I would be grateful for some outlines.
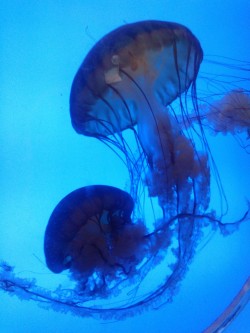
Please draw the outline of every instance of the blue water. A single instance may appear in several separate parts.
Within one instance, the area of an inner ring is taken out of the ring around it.
[[[123,24],[150,19],[178,22],[190,28],[200,41],[205,55],[216,55],[245,60],[250,60],[249,31],[250,2],[246,0],[233,1],[229,0],[220,1],[126,0],[114,1],[106,0],[78,1],[2,1],[0,13],[1,31],[1,78],[0,89],[1,111],[0,131],[1,143],[0,149],[1,157],[0,259],[16,267],[16,273],[23,277],[34,278],[47,288],[56,283],[56,279],[46,267],[43,251],[43,238],[48,219],[56,204],[68,193],[79,187],[95,184],[107,184],[124,189],[128,180],[127,170],[112,151],[96,140],[77,135],[72,128],[69,113],[69,96],[71,84],[76,71],[90,48],[105,34]],[[201,242],[194,260],[173,301],[156,311],[148,311],[122,321],[108,321],[82,318],[41,308],[34,302],[22,301],[1,292],[0,301],[0,331],[4,333],[41,332],[56,332],[67,333],[81,331],[92,333],[107,332],[132,333],[141,331],[163,333],[201,333],[223,310],[238,292],[250,273],[250,226],[249,221],[240,226],[239,230],[225,238],[217,232]],[[240,218],[246,209],[246,198],[250,199],[250,158],[232,137],[216,136],[211,139],[212,149],[228,199],[230,218],[235,219]],[[225,332],[250,333],[250,303]]]

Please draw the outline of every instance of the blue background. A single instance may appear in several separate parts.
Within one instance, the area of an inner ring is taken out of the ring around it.
[[[0,94],[1,105],[0,122],[1,185],[0,200],[0,257],[16,267],[16,271],[23,277],[35,277],[41,285],[50,288],[57,285],[56,277],[45,266],[43,252],[43,235],[50,214],[61,198],[76,188],[87,185],[103,183],[123,188],[128,180],[127,171],[115,155],[102,144],[92,139],[77,135],[72,129],[69,114],[69,94],[72,80],[77,69],[90,48],[106,33],[123,24],[148,19],[156,19],[181,23],[190,28],[200,41],[205,54],[222,55],[245,60],[250,59],[249,28],[250,4],[248,0],[233,1],[173,0],[132,0],[13,1],[2,0],[0,14],[1,29]],[[209,242],[203,241],[173,303],[166,306],[157,311],[149,311],[124,321],[108,322],[76,317],[42,309],[32,302],[26,302],[2,293],[0,297],[0,330],[5,333],[36,332],[82,332],[97,333],[102,332],[132,333],[141,331],[163,333],[171,332],[182,333],[199,333],[214,320],[230,302],[250,274],[250,223],[244,223],[234,235],[224,238],[217,232]],[[211,139],[214,155],[228,196],[231,217],[240,217],[246,208],[246,197],[250,198],[250,182],[249,178],[250,158],[231,137],[217,136]],[[226,332],[250,333],[250,304]]]

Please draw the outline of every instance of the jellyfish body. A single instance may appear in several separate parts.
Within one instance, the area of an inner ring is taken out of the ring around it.
[[[73,127],[78,133],[96,137],[105,137],[132,127],[136,124],[143,127],[144,123],[148,130],[148,120],[152,121],[155,114],[163,114],[163,109],[179,96],[182,92],[186,91],[197,76],[203,53],[198,41],[187,28],[179,24],[159,21],[146,21],[125,25],[108,34],[97,43],[88,54],[75,76],[72,86],[70,100],[70,110]],[[149,102],[153,110],[146,104]]]
[[[230,133],[234,135],[238,133],[247,132],[249,133],[250,127],[250,96],[242,90],[232,90],[219,100],[211,104],[209,108],[206,109],[205,116],[206,121],[208,126],[210,126],[215,133],[221,133],[225,134]]]
[[[146,240],[144,237],[146,233],[145,227],[141,224],[133,224],[130,216],[132,212],[134,204],[132,199],[128,193],[110,186],[99,185],[95,185],[78,189],[72,192],[60,201],[54,210],[50,218],[46,229],[44,241],[44,248],[47,265],[49,269],[55,273],[59,273],[64,270],[69,269],[73,278],[81,285],[81,289],[86,291],[104,294],[109,287],[109,280],[118,283],[121,278],[128,278],[136,269],[136,265],[144,258],[146,247]],[[112,286],[114,289],[114,282]]]
[[[209,171],[206,154],[196,154],[192,140],[184,135],[181,127],[169,106],[192,86],[191,90],[195,90],[195,82],[203,55],[199,42],[193,34],[185,27],[179,24],[159,21],[146,21],[126,25],[113,31],[98,42],[89,53],[75,76],[71,89],[70,106],[71,117],[73,126],[78,133],[95,137],[101,140],[111,142],[118,146],[123,153],[128,154],[128,150],[122,138],[122,131],[129,129],[136,132],[136,138],[140,154],[146,162],[147,171],[144,178],[149,190],[149,195],[158,197],[160,205],[168,215],[194,210],[194,204],[188,204],[188,197],[194,197],[196,192],[204,193],[200,197],[201,206],[207,208],[209,185]],[[126,156],[126,160],[133,164],[127,167],[133,172],[133,180],[141,176],[135,176],[135,170],[138,166],[137,158]],[[207,189],[207,193],[197,190],[202,186]],[[141,170],[136,173],[141,174]]]

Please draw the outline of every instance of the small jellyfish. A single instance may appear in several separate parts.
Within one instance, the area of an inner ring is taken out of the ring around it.
[[[133,223],[130,216],[132,212],[134,205],[133,201],[129,194],[119,189],[110,186],[98,185],[94,185],[78,189],[72,192],[62,199],[54,210],[50,218],[45,232],[44,247],[46,262],[49,269],[55,273],[59,273],[69,269],[72,278],[77,281],[80,289],[85,292],[85,295],[92,294],[98,295],[103,297],[110,292],[114,292],[115,286],[119,286],[122,281],[133,278],[136,273],[136,267],[142,260],[148,251],[148,238],[146,237],[146,227],[141,223]]]

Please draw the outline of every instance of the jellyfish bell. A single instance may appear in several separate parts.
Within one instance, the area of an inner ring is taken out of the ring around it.
[[[209,108],[207,107],[205,111],[206,115],[205,119],[207,123],[207,127],[209,125],[215,133],[221,133],[225,134],[230,133],[234,135],[238,133],[244,132],[248,132],[250,128],[250,96],[245,92],[241,89],[242,90],[233,90],[228,93],[221,99],[211,104]]]
[[[134,204],[132,199],[129,194],[119,189],[110,186],[98,185],[94,185],[78,189],[72,192],[62,199],[56,207],[51,215],[46,229],[44,241],[44,249],[47,267],[54,273],[60,273],[64,270],[69,270],[72,278],[78,282],[81,290],[84,289],[86,294],[95,290],[95,294],[105,294],[109,289],[109,282],[114,289],[114,281],[117,285],[121,279],[128,279],[133,275],[136,270],[136,266],[144,257],[146,250],[146,230],[143,224],[138,223],[134,224],[131,219]]]
[[[47,226],[45,234],[44,247],[47,265],[53,272],[58,273],[65,269],[64,263],[65,259],[71,255],[67,252],[70,242],[77,240],[77,234],[89,223],[99,226],[101,230],[110,229],[112,223],[113,228],[112,233],[122,225],[120,224],[131,223],[131,215],[133,208],[133,200],[127,193],[112,187],[99,185],[89,186],[75,190],[61,200],[52,213]],[[116,227],[112,222],[112,215],[120,216],[120,220]],[[80,245],[75,241],[75,246]]]
[[[159,21],[145,21],[126,25],[119,28],[108,34],[97,43],[88,54],[75,76],[72,86],[70,100],[70,110],[73,127],[79,133],[100,138],[105,137],[132,127],[137,123],[140,138],[145,149],[149,149],[145,137],[152,139],[162,118],[164,118],[165,126],[170,126],[169,116],[164,116],[167,114],[166,107],[182,93],[188,89],[191,84],[196,78],[203,55],[199,42],[187,28],[179,24]],[[150,129],[150,123],[155,124],[154,128]]]
[[[215,98],[209,98],[209,103],[203,100],[199,107],[199,114],[189,114],[188,121],[184,118],[186,129],[196,123],[202,124],[203,129],[208,129],[209,134],[215,135],[220,134],[225,135],[229,134],[233,136],[241,147],[248,153],[250,152],[249,148],[250,128],[250,97],[248,89],[239,88],[235,89],[230,89],[222,95],[217,93],[215,94]]]
[[[159,21],[145,21],[125,25],[104,36],[92,49],[85,58],[74,79],[72,86],[70,100],[70,108],[72,123],[76,131],[82,134],[99,137],[110,135],[115,132],[119,132],[140,122],[146,113],[150,117],[153,117],[146,102],[144,94],[149,95],[149,102],[153,103],[154,111],[162,113],[162,109],[188,88],[196,77],[203,55],[199,42],[187,28],[179,24]]]

